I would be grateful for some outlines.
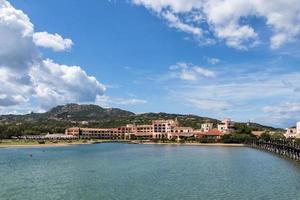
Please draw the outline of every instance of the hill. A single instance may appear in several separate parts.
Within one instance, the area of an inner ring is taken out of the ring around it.
[[[216,119],[194,115],[171,114],[167,113],[147,113],[139,114],[116,108],[105,108],[95,105],[66,104],[57,106],[44,113],[31,113],[23,115],[4,115],[0,116],[0,138],[5,138],[16,135],[36,134],[55,133],[60,133],[64,132],[64,129],[72,126],[87,127],[104,127],[108,128],[115,127],[132,123],[137,124],[151,124],[151,121],[155,119],[178,119],[180,126],[187,126],[199,129],[204,122],[211,122],[216,127],[220,121]],[[249,126],[254,130],[267,130],[272,131],[281,130],[254,123],[250,123]]]
[[[95,105],[89,105],[69,104],[64,105],[60,105],[55,107],[44,113],[32,113],[24,115],[4,115],[0,116],[0,121],[13,121],[17,122],[28,121],[37,121],[45,119],[49,120],[64,121],[95,121],[112,120],[119,119],[135,115],[134,113],[116,108],[103,108],[99,106]]]

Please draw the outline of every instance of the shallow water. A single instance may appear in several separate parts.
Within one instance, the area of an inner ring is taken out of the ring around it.
[[[83,145],[67,147],[62,147],[19,149],[0,149],[0,199],[15,200],[15,199],[42,200],[68,199],[73,200],[92,200],[99,199],[108,200],[112,199],[129,200],[160,199],[185,200],[215,200],[219,199],[226,200],[300,200],[300,165],[292,161],[278,157],[270,153],[244,147],[217,147],[195,146],[147,145],[110,144],[99,144],[95,145]]]

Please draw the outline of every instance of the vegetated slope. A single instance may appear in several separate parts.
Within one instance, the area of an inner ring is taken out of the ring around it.
[[[190,115],[162,113],[149,113],[137,114],[124,110],[116,108],[103,108],[97,105],[66,104],[66,105],[57,106],[44,113],[31,113],[23,115],[4,115],[0,116],[0,137],[5,138],[15,135],[35,134],[56,133],[63,133],[64,129],[72,126],[87,127],[103,127],[107,128],[116,127],[128,124],[151,124],[152,120],[161,119],[177,119],[180,126],[191,127],[195,129],[201,128],[201,124],[205,122],[212,122],[215,128],[220,121],[216,119],[194,115]],[[264,130],[273,131],[282,130],[254,123],[247,123],[252,130]]]

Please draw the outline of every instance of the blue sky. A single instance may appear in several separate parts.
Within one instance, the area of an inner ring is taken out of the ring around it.
[[[253,3],[230,0],[188,0],[184,3],[179,0],[132,0],[124,1],[92,0],[88,1],[78,0],[32,0],[28,1],[16,0],[1,0],[0,19],[0,58],[5,61],[0,64],[0,75],[13,78],[17,73],[19,78],[8,80],[0,86],[0,109],[1,113],[25,113],[32,110],[36,112],[46,110],[55,105],[73,102],[82,103],[93,103],[106,107],[117,107],[138,113],[147,112],[162,112],[194,114],[216,118],[230,117],[237,121],[253,121],[279,127],[291,126],[300,119],[300,46],[299,40],[300,26],[300,2],[297,0],[289,2],[275,0],[272,4],[258,0]],[[21,65],[15,66],[10,57],[14,57],[21,62],[32,63],[25,67]],[[15,16],[8,19],[4,16]],[[24,37],[24,31],[29,32]]]

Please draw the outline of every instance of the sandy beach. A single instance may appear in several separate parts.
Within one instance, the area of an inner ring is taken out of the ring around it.
[[[63,141],[56,143],[46,142],[45,144],[41,144],[36,142],[29,142],[27,143],[23,141],[4,142],[0,143],[0,148],[30,148],[53,147],[60,147],[77,145],[90,144],[94,144],[99,143],[106,142],[108,141],[96,141],[92,140],[90,141],[79,141],[67,142]]]
[[[143,144],[150,145],[148,144],[155,145],[180,145],[178,146],[182,145],[195,146],[212,146],[229,147],[243,147],[246,145],[242,144],[233,144],[217,143],[159,143],[149,142],[146,142],[142,143],[136,143],[139,144]]]
[[[30,145],[0,145],[0,148],[27,148],[42,147],[56,147],[65,146],[76,145],[74,144],[32,144]]]
[[[131,144],[152,145],[174,145],[183,146],[181,145],[190,146],[210,146],[231,147],[242,147],[246,145],[242,144],[235,144],[215,143],[179,143],[175,142],[171,143],[153,142],[132,141],[120,141],[94,140],[96,141],[93,140],[89,141],[74,141],[70,143],[69,142],[65,142],[53,143],[48,142],[44,144],[35,143],[31,142],[32,143],[16,142],[12,142],[10,143],[6,142],[0,143],[0,148],[33,148],[38,147],[36,148],[47,147],[60,147],[76,145],[91,144],[107,143],[112,142],[117,142]]]

